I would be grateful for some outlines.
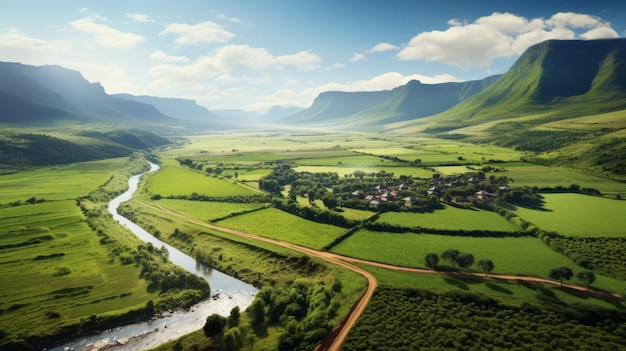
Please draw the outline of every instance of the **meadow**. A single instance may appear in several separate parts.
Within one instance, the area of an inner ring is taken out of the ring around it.
[[[117,158],[104,160],[46,167],[0,176],[0,205],[19,201],[23,202],[33,197],[40,199],[58,200],[71,199],[88,194],[92,190],[105,183],[111,175],[128,158]]]
[[[554,231],[563,235],[579,237],[617,237],[626,238],[624,230],[626,226],[626,202],[617,200],[578,194],[543,194],[545,203],[540,210],[520,207],[516,207],[514,211],[517,215],[547,231]]]
[[[271,238],[293,243],[304,246],[316,249],[320,249],[329,244],[346,231],[346,229],[327,224],[317,223],[309,221],[273,208],[258,211],[235,217],[230,218],[216,222],[219,225],[252,233]]]
[[[376,221],[389,223],[395,225],[406,227],[416,227],[440,229],[472,231],[477,230],[493,231],[512,232],[520,230],[498,214],[493,212],[474,208],[459,208],[446,205],[443,209],[432,212],[420,213],[394,212],[386,212],[381,214]]]
[[[198,201],[190,201],[174,199],[160,199],[158,204],[182,214],[208,222],[234,214],[263,208],[266,205],[257,203],[238,203],[220,202]]]
[[[250,189],[234,183],[230,181],[211,176],[204,173],[186,168],[178,167],[166,167],[150,178],[150,183],[148,187],[148,192],[153,195],[159,194],[164,197],[181,195],[188,196],[194,193],[216,197],[235,196],[243,196],[255,194],[257,193]]]
[[[557,266],[568,266],[575,270],[583,270],[567,257],[552,250],[539,239],[531,237],[482,238],[444,235],[404,233],[400,234],[359,230],[331,250],[335,253],[362,259],[408,267],[426,268],[424,258],[427,253],[437,253],[440,257],[442,252],[448,249],[458,249],[459,251],[473,254],[476,262],[482,259],[491,259],[495,265],[494,274],[505,274],[541,277],[546,278],[550,268]],[[597,279],[594,285],[611,291],[623,291],[626,287],[626,282],[603,276],[596,275]],[[442,260],[438,263],[441,268],[452,268],[448,262]],[[480,271],[476,266],[473,271]]]

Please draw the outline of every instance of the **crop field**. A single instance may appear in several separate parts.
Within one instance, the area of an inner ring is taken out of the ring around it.
[[[368,166],[349,167],[337,166],[298,166],[293,168],[299,172],[309,172],[313,173],[318,172],[325,172],[336,173],[340,176],[351,175],[355,171],[359,170],[368,173],[384,171],[388,173],[393,173],[397,176],[401,175],[405,175],[417,178],[432,178],[433,172],[429,169],[416,167],[398,166],[387,166],[383,163],[379,162],[378,166],[374,165]]]
[[[65,200],[6,208],[0,210],[0,253],[1,257],[0,284],[6,287],[0,295],[0,328],[10,335],[16,332],[20,334],[38,333],[44,335],[81,317],[145,306],[147,300],[158,297],[157,293],[148,293],[146,280],[137,279],[141,269],[132,265],[124,265],[110,261],[106,247],[98,243],[99,238],[87,225],[79,208],[74,200]]]
[[[19,201],[24,201],[32,197],[40,199],[55,200],[70,199],[85,195],[98,186],[104,184],[115,170],[127,158],[118,158],[98,161],[79,163],[49,167],[0,176],[0,204],[4,204]]]
[[[431,213],[386,212],[381,214],[376,222],[386,222],[395,225],[407,227],[417,227],[441,229],[462,230],[472,231],[473,230],[479,230],[512,232],[520,230],[497,213],[473,208],[459,208],[448,206],[441,210],[437,210]]]
[[[226,180],[221,179],[206,175],[196,171],[180,167],[168,167],[160,170],[152,176],[148,188],[148,192],[152,194],[159,194],[162,196],[185,195],[189,196],[193,193],[208,195],[217,197],[245,195],[252,195],[257,193],[250,189]]]
[[[494,274],[511,274],[531,276],[546,277],[550,268],[562,265],[571,267],[574,271],[583,269],[576,269],[577,265],[567,257],[552,250],[539,239],[530,237],[483,238],[425,234],[414,234],[410,233],[400,234],[360,230],[333,248],[332,252],[357,258],[403,266],[425,268],[424,257],[429,252],[440,254],[447,249],[454,248],[474,255],[476,261],[483,259],[491,259],[495,265]],[[594,286],[605,288],[614,291],[623,291],[626,286],[626,282],[598,275]],[[446,261],[440,261],[439,266],[450,266]]]
[[[339,208],[335,210],[339,214],[348,219],[359,220],[363,220],[372,216],[377,212],[362,210],[347,208]],[[297,196],[297,202],[302,206],[311,206],[307,197]],[[319,200],[315,200],[315,205],[319,208],[324,208],[323,201],[318,199]]]
[[[578,194],[544,194],[545,204],[541,210],[535,210],[521,207],[517,207],[515,211],[519,216],[528,221],[547,231],[555,231],[566,236],[591,237],[626,237],[626,215],[626,201],[622,201]]]
[[[525,186],[532,187],[554,187],[559,186],[568,187],[573,184],[577,184],[582,188],[593,188],[598,190],[603,194],[613,196],[617,194],[626,195],[626,184],[608,179],[576,172],[568,169],[544,166],[531,163],[519,162],[514,163],[505,163],[493,165],[499,168],[504,168],[504,172],[497,174],[507,176],[515,181],[511,184],[517,187]]]
[[[262,210],[227,219],[217,222],[219,225],[252,233],[271,238],[289,242],[316,249],[320,249],[329,244],[338,237],[344,233],[346,229],[327,224],[323,224],[309,221],[273,208]]]
[[[429,290],[435,292],[461,291],[493,297],[503,302],[516,305],[529,301],[544,302],[548,298],[557,303],[579,303],[592,304],[607,308],[614,308],[612,303],[599,299],[580,294],[575,294],[566,291],[556,286],[545,286],[528,282],[502,280],[494,278],[485,280],[467,279],[461,279],[448,276],[444,273],[432,275],[426,275],[394,271],[386,269],[363,265],[362,267],[375,275],[380,286],[387,286],[397,288],[416,288]],[[571,282],[577,282],[574,277]]]
[[[160,205],[177,212],[191,217],[206,221],[211,221],[215,219],[220,218],[236,213],[253,210],[263,207],[263,204],[253,203],[237,203],[217,202],[193,201],[170,199],[162,199],[157,202]]]

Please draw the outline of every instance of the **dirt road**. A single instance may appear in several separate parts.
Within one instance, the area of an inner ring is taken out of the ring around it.
[[[359,259],[316,250],[286,242],[220,226],[192,218],[159,205],[141,200],[137,200],[143,203],[187,221],[209,228],[232,234],[281,246],[313,257],[317,257],[330,263],[335,264],[360,274],[366,278],[368,282],[367,290],[350,311],[344,320],[338,324],[318,346],[315,351],[339,351],[349,332],[363,312],[377,287],[377,280],[372,274],[353,264],[360,264],[378,267],[397,271],[417,274],[440,275],[452,276],[466,279],[472,277],[476,279],[484,279],[484,275],[479,273],[444,272],[398,266]],[[575,285],[563,284],[563,287],[583,292],[595,297],[610,301],[621,300],[621,295]],[[506,275],[495,275],[491,274],[488,278],[515,281],[524,281],[555,285],[560,285],[560,283],[552,280],[534,277]]]

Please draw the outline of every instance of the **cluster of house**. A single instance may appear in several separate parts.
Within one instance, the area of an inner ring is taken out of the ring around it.
[[[431,186],[428,191],[428,195],[440,195],[440,190],[443,188],[448,188],[462,186],[469,184],[477,185],[482,181],[474,176],[465,181],[454,176],[450,176],[448,177],[431,179],[430,184]],[[483,190],[479,190],[472,195],[466,196],[457,195],[451,200],[456,203],[471,203],[475,200],[487,201],[496,196],[496,194]],[[508,186],[503,186],[498,189],[508,190]]]
[[[377,208],[381,202],[382,203],[392,201],[396,201],[399,193],[405,190],[411,190],[408,184],[401,184],[391,191],[385,184],[378,184],[371,193],[367,194],[362,190],[357,190],[352,192],[352,196],[356,198],[363,199],[369,202],[370,208]],[[410,207],[419,204],[419,199],[413,195],[400,199],[404,201],[404,207]]]

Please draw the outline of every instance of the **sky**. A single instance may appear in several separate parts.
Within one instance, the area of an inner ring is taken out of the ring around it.
[[[99,82],[108,94],[121,93],[192,99],[211,110],[240,109],[264,113],[274,106],[307,108],[322,91],[372,91],[393,89],[415,78],[425,84],[475,80],[506,72],[520,55],[531,45],[550,39],[592,39],[626,37],[626,1],[554,0],[533,1],[511,0],[380,0],[183,0],[173,1],[151,0],[102,1],[75,0],[0,0],[0,60],[39,66],[53,64],[79,71],[89,82]]]

